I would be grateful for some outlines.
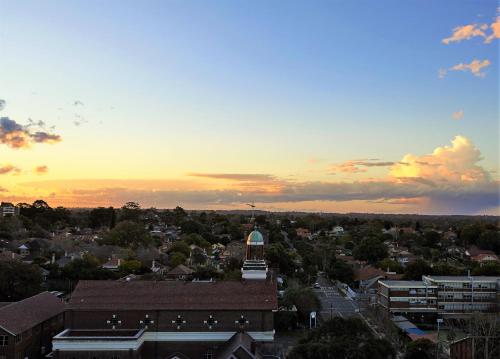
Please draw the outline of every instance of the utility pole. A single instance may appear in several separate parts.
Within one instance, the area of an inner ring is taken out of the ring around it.
[[[443,321],[443,319],[439,318],[437,320],[437,338],[436,353],[435,355],[436,359],[438,359],[439,355],[439,347],[440,341],[439,337],[440,329],[440,323],[444,322]]]

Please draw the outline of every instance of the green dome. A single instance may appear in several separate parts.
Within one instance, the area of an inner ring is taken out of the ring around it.
[[[248,235],[247,241],[247,245],[264,245],[264,240],[262,235],[259,231],[255,230]]]

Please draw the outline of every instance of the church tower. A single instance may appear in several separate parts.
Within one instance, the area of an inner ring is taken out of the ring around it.
[[[241,270],[243,279],[258,280],[265,280],[267,276],[268,269],[264,257],[264,239],[261,233],[255,228],[248,236],[246,243],[246,257],[243,266]]]

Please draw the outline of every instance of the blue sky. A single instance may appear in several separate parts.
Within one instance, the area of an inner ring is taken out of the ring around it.
[[[353,181],[384,177],[388,169],[372,168],[373,172],[332,176],[330,167],[349,160],[372,158],[396,162],[409,153],[422,156],[450,143],[458,134],[465,137],[480,150],[484,171],[498,170],[499,137],[498,40],[486,45],[481,37],[443,45],[455,27],[475,23],[491,24],[497,16],[497,1],[217,1],[4,1],[0,18],[0,98],[7,102],[2,114],[23,124],[30,118],[54,125],[64,140],[55,146],[40,146],[28,152],[2,148],[0,162],[35,165],[36,161],[50,164],[45,179],[118,178],[180,178],[191,172],[222,173],[268,173],[281,178],[291,177],[303,181]],[[483,77],[460,71],[449,71],[443,80],[438,77],[438,70],[474,60],[490,60]],[[23,181],[22,173],[3,181],[14,196],[24,196],[16,186]],[[452,112],[464,111],[461,120],[452,120]],[[310,160],[321,164],[310,169]]]

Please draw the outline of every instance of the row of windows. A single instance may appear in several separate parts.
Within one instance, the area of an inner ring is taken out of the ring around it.
[[[114,329],[118,328],[122,323],[122,322],[116,314],[113,314],[111,319],[107,320],[106,323]],[[178,315],[175,319],[171,321],[177,328],[177,329],[181,329],[187,322],[182,315]],[[219,323],[211,314],[207,319],[202,322],[210,329],[211,329]],[[153,320],[146,314],[144,319],[139,321],[139,325],[145,328],[148,328],[148,326],[154,324],[154,320]],[[245,326],[250,322],[242,315],[234,322],[241,327]]]

